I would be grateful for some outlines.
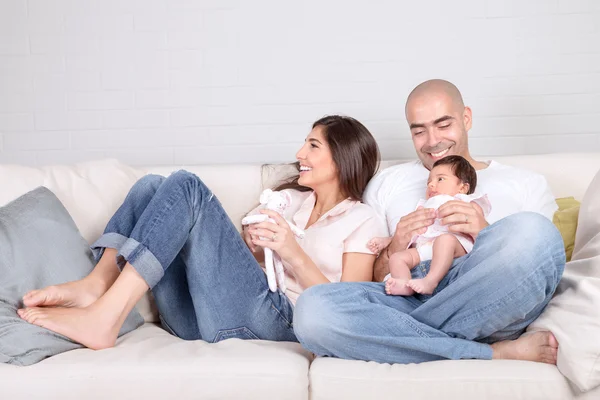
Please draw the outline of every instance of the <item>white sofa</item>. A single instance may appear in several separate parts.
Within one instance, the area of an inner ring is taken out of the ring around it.
[[[277,399],[399,398],[416,399],[576,399],[581,400],[600,399],[600,387],[582,394],[564,378],[555,366],[528,362],[467,360],[433,362],[415,365],[394,365],[326,358],[315,358],[297,344],[232,339],[215,344],[200,341],[186,342],[170,335],[155,324],[158,320],[147,296],[137,305],[147,324],[121,338],[115,348],[99,351],[80,349],[61,354],[29,367],[22,367],[0,364],[0,399],[184,399],[188,398]],[[0,206],[40,185],[50,188],[66,206],[85,238],[91,243],[101,234],[107,221],[122,201],[135,180],[147,173],[167,174],[182,167],[131,168],[111,159],[75,165],[34,168],[12,165],[0,165]],[[270,185],[281,169],[277,166],[243,165],[183,166],[198,175],[214,190],[233,220],[237,222],[255,204],[264,185]],[[600,153],[504,157],[496,158],[499,162],[532,169],[546,175],[556,197],[572,196],[581,199],[589,183],[600,166]],[[382,167],[398,161],[387,161]]]

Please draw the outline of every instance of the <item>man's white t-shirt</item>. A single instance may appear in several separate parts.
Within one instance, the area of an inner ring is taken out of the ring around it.
[[[488,223],[493,223],[505,217],[518,212],[529,211],[540,213],[551,220],[558,207],[546,179],[541,175],[532,171],[505,165],[489,160],[488,167],[477,171],[477,183],[475,194],[486,194],[491,204],[491,211],[487,218]],[[429,172],[419,160],[390,167],[378,173],[369,183],[363,197],[364,202],[374,208],[387,223],[390,236],[394,232],[397,224],[402,217],[414,211],[419,200],[425,197],[426,188]]]

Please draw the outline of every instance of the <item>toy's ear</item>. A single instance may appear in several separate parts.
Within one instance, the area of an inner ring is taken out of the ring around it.
[[[292,198],[289,192],[285,191],[286,192],[280,192],[284,201],[287,206],[291,205],[292,201]]]
[[[260,200],[259,200],[261,204],[265,204],[268,203],[274,192],[270,189],[266,189],[261,193]]]

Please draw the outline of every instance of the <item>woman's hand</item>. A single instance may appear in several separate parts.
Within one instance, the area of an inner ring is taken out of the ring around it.
[[[250,233],[251,225],[244,225],[242,229],[242,236],[244,241],[252,253],[256,253],[257,247],[253,242],[253,238],[259,238],[255,236]]]
[[[276,251],[281,258],[289,265],[301,287],[305,289],[317,284],[330,283],[329,279],[320,271],[318,267],[310,258],[295,239],[293,232],[287,222],[279,213],[269,210],[261,210],[261,213],[268,215],[275,223],[267,221],[255,224],[251,226],[249,233],[257,238],[252,240],[252,244]],[[260,236],[266,239],[260,241]]]
[[[275,223],[267,221],[255,224],[249,227],[248,232],[251,237],[251,241],[253,245],[258,246],[276,251],[281,258],[293,266],[301,261],[304,252],[296,240],[292,231],[286,220],[277,212],[270,210],[261,210],[260,212],[269,216]],[[262,241],[260,237],[266,238]]]

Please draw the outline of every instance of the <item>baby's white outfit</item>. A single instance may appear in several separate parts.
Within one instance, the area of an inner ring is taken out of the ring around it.
[[[433,243],[436,238],[444,234],[449,233],[448,225],[442,225],[441,218],[436,218],[434,224],[428,227],[427,231],[422,234],[413,236],[407,248],[409,248],[415,243],[421,262],[432,259],[433,251]],[[437,209],[446,202],[454,200],[458,200],[466,202],[474,202],[482,208],[485,217],[487,217],[491,210],[491,205],[486,195],[482,195],[474,194],[470,195],[460,194],[453,196],[442,194],[426,199],[421,199],[418,203],[416,209],[420,207],[426,208]],[[459,241],[463,247],[467,254],[472,250],[474,242],[470,236],[457,233],[452,233]]]

